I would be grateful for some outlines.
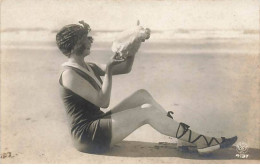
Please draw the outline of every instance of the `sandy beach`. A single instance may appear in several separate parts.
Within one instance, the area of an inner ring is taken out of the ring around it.
[[[176,139],[165,136],[157,132],[148,125],[143,126],[109,151],[103,155],[97,155],[82,153],[74,149],[71,141],[65,111],[60,99],[58,82],[60,66],[67,59],[55,48],[42,47],[37,49],[19,48],[5,48],[1,50],[1,163],[260,163],[259,124],[259,67],[258,40],[234,40],[230,39],[222,40],[213,39],[195,40],[185,39],[187,40],[178,40],[144,43],[137,55],[132,72],[126,75],[116,76],[113,79],[112,97],[110,106],[107,111],[124,98],[139,89],[147,89],[165,109],[174,111],[174,118],[178,121],[187,123],[195,130],[207,135],[231,137],[237,134],[239,142],[245,142],[249,145],[248,159],[240,159],[236,157],[237,152],[235,145],[231,148],[218,151],[206,157],[199,156],[197,152],[184,152],[177,150]],[[107,61],[112,54],[110,50],[111,42],[95,42],[90,56],[85,60],[103,63]]]

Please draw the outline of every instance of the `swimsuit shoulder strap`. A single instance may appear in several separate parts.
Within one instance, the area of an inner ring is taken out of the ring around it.
[[[94,78],[94,77],[83,71],[82,70],[72,66],[68,66],[64,65],[63,67],[62,65],[63,69],[60,74],[59,82],[63,87],[62,78],[62,74],[65,70],[70,69],[74,71],[79,75],[86,80],[97,90],[101,89],[102,86],[101,85],[99,80]]]
[[[67,62],[61,65],[64,67],[71,67],[71,68],[81,72],[82,73],[84,73],[87,77],[88,75],[87,79],[88,78],[90,77],[92,81],[93,79],[99,87],[100,89],[102,86],[102,81],[98,76],[97,78],[97,74],[93,71],[91,67],[87,65],[87,66],[89,69],[89,71],[86,69],[75,63],[71,63]]]
[[[103,82],[101,78],[100,77],[98,68],[100,68],[94,63],[87,63],[88,66],[93,72],[99,81],[103,84]]]

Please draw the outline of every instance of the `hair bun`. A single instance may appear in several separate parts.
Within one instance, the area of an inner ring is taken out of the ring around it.
[[[84,20],[79,21],[80,25],[81,23],[85,29],[89,32],[91,31],[91,29],[89,25],[90,24],[85,23]]]

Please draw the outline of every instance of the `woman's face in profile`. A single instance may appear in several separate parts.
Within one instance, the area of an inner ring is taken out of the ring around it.
[[[84,36],[81,42],[82,46],[82,50],[83,48],[82,53],[85,57],[86,56],[90,54],[90,52],[91,46],[93,42],[93,38],[90,36]]]

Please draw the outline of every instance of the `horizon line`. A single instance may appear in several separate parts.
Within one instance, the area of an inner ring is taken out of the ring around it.
[[[240,28],[234,29],[215,29],[191,28],[192,29],[184,28],[179,28],[175,29],[154,29],[154,30],[152,29],[153,32],[157,32],[174,31],[178,31],[183,33],[191,31],[243,31],[249,33],[258,33],[260,32],[259,29],[239,29]],[[58,32],[59,30],[55,28],[56,29],[44,28],[40,27],[28,28],[17,28],[11,27],[9,28],[1,29],[0,32],[9,32],[26,31],[45,31]],[[92,32],[117,32],[124,31],[124,29],[113,29],[109,30],[103,29],[94,29],[96,30],[92,30]]]

